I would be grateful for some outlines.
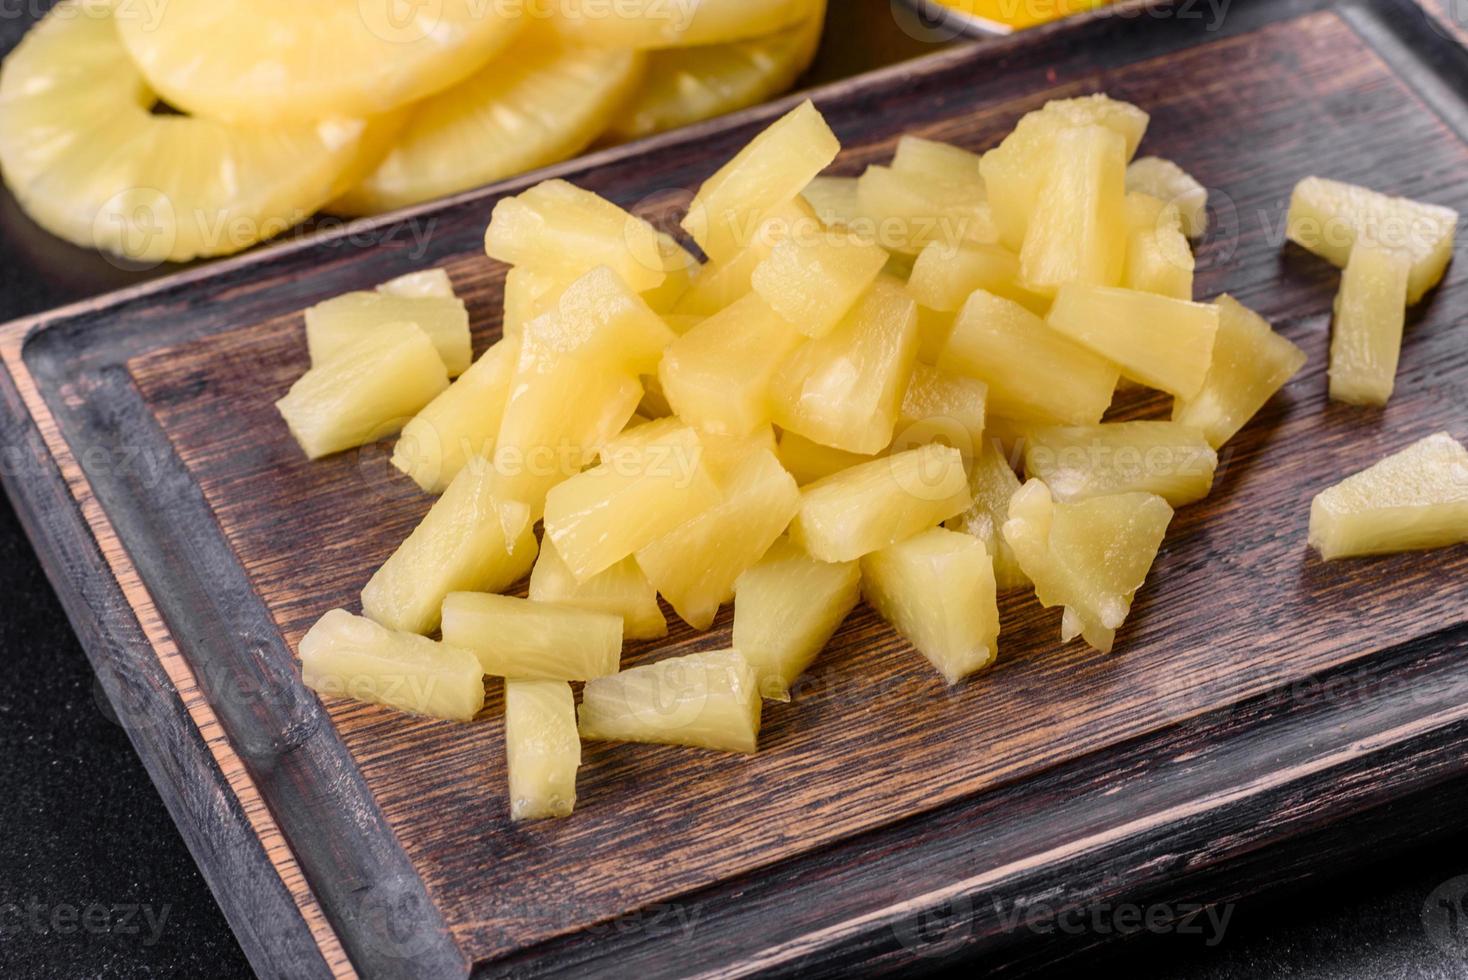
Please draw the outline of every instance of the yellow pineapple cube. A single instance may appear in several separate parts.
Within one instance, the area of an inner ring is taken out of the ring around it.
[[[771,381],[784,360],[802,343],[802,335],[758,295],[751,292],[722,311],[706,318],[669,346],[658,372],[660,387],[673,411],[682,419],[709,433],[743,435],[769,423],[773,416]]]
[[[1003,592],[1027,588],[1031,583],[1019,566],[1012,550],[1000,532],[1008,518],[1010,501],[1021,485],[1013,468],[992,441],[986,441],[970,468],[968,476],[971,502],[966,511],[945,521],[945,527],[971,535],[981,541],[992,559],[997,590]]]
[[[829,563],[816,560],[786,538],[776,539],[760,561],[742,573],[735,584],[734,645],[755,670],[762,697],[789,702],[791,685],[807,669],[860,599],[861,574],[858,562]]]
[[[914,368],[900,411],[892,445],[894,452],[934,442],[958,448],[966,459],[973,459],[981,450],[986,420],[987,385],[976,379],[919,363]]]
[[[774,310],[801,333],[810,337],[822,337],[834,329],[873,284],[887,262],[887,253],[875,245],[847,233],[827,231],[814,235],[787,238],[776,245],[767,258],[754,269],[751,279],[752,289]]]
[[[936,668],[950,685],[992,664],[997,656],[997,643],[1000,629],[994,568],[983,543],[975,537],[941,528],[934,528],[861,558],[862,588],[868,602]]]
[[[378,325],[328,361],[307,371],[275,405],[297,442],[311,459],[374,442],[397,432],[417,413],[450,385],[444,365],[429,336],[411,323]]]
[[[445,269],[437,268],[408,273],[378,285],[376,289],[378,293],[405,298],[454,298],[455,294],[451,279]]]
[[[706,317],[724,309],[751,291],[754,270],[768,258],[778,244],[791,237],[804,238],[818,233],[823,226],[811,206],[801,198],[796,198],[774,208],[759,219],[752,231],[748,243],[727,260],[706,265],[674,307],[676,313]]]
[[[1010,500],[1010,516],[1002,532],[1026,575],[1033,581],[1039,601],[1046,607],[1065,606],[1062,628],[1063,642],[1081,636],[1096,650],[1110,653],[1116,632],[1129,613],[1133,597],[1147,577],[1174,512],[1164,499],[1144,492],[1094,497],[1071,503],[1056,503],[1043,481],[1031,479]]]
[[[876,455],[851,453],[816,443],[793,432],[781,432],[778,443],[777,454],[783,467],[787,470],[801,487],[856,465],[871,461]]]
[[[586,683],[579,712],[580,737],[594,741],[629,741],[679,745],[750,754],[756,752],[762,704],[756,671],[736,650],[721,650],[665,659]]]
[[[442,633],[445,643],[474,652],[485,674],[516,679],[582,681],[616,673],[620,666],[624,622],[618,615],[573,606],[478,592],[454,592],[446,596],[442,605]]]
[[[960,243],[956,245],[936,242],[924,248],[915,261],[908,283],[908,292],[923,306],[936,311],[953,312],[960,310],[971,294],[979,289],[1021,304],[1042,317],[1048,310],[1051,298],[1025,288],[1020,279],[1020,259],[1012,252],[995,244]]]
[[[1071,284],[1061,287],[1046,321],[1055,330],[1098,355],[1118,365],[1129,379],[1183,398],[1193,398],[1201,389],[1211,364],[1219,318],[1218,307],[1128,289]]]
[[[938,366],[985,382],[988,388],[988,413],[1015,420],[1031,419],[1071,424],[1097,423],[1111,403],[1119,375],[1115,365],[1054,331],[1047,323],[1019,303],[976,289],[959,314]]]
[[[317,366],[327,363],[347,349],[366,332],[387,324],[412,323],[429,336],[443,361],[450,377],[457,377],[467,369],[472,359],[468,314],[463,302],[453,297],[406,297],[388,292],[359,291],[344,294],[310,307],[305,312],[307,342],[312,365]]]
[[[760,449],[748,455],[723,484],[723,500],[637,551],[635,559],[655,588],[687,623],[699,631],[710,628],[722,605],[733,600],[738,576],[758,562],[800,509],[801,496],[796,483],[769,449]]]
[[[806,101],[775,122],[700,186],[681,224],[712,262],[724,262],[744,248],[761,218],[771,210],[796,198],[817,174],[834,160],[841,145],[811,101]]]
[[[1201,429],[1216,449],[1232,438],[1305,363],[1306,355],[1294,344],[1275,333],[1266,320],[1224,294],[1214,301],[1219,310],[1219,325],[1212,361],[1202,389],[1193,399],[1175,399],[1172,420]]]
[[[817,559],[830,562],[850,561],[892,545],[964,511],[970,504],[962,453],[950,447],[928,445],[855,466],[803,487],[800,510],[790,526],[790,539]]]
[[[1447,433],[1440,432],[1417,442],[1318,494],[1312,502],[1309,524],[1309,542],[1325,560],[1444,547],[1468,541],[1468,451]]]
[[[526,331],[535,331],[541,344],[549,349],[587,360],[600,360],[609,368],[625,370],[635,374],[650,374],[656,370],[664,351],[678,337],[643,298],[630,290],[617,273],[602,265],[589,271],[567,286],[556,300],[554,312],[547,312],[524,326]]]
[[[506,338],[519,338],[525,324],[556,308],[556,302],[566,283],[523,266],[509,269],[504,281],[503,294],[502,334]]]
[[[1121,285],[1127,288],[1187,300],[1192,299],[1195,260],[1183,231],[1182,221],[1177,208],[1149,195],[1133,192],[1126,196],[1126,210],[1128,230],[1125,267]]]
[[[578,581],[589,579],[717,504],[723,497],[702,461],[702,446],[695,430],[670,418],[643,428],[663,427],[665,421],[676,424],[649,440],[635,442],[604,453],[602,463],[556,486],[547,497],[545,508],[545,534]]]
[[[1109,286],[1121,282],[1126,255],[1125,188],[1126,149],[1123,137],[1101,125],[1062,129],[1052,136],[1053,147],[1043,174],[1020,252],[1021,276],[1027,287],[1049,295],[1067,282]]]
[[[911,135],[900,136],[890,168],[899,173],[922,177],[934,182],[968,189],[972,193],[987,197],[980,168],[981,160],[980,155],[950,144]]]
[[[889,444],[917,353],[917,307],[901,286],[891,279],[879,279],[836,329],[797,348],[784,363],[771,384],[775,424],[820,443],[856,453],[877,453]]]
[[[807,204],[825,227],[849,231],[864,220],[861,215],[857,185],[858,177],[817,176],[813,178],[801,192],[800,199]],[[868,228],[867,238],[874,237]]]
[[[1217,454],[1199,429],[1171,421],[1130,421],[1071,427],[1046,427],[1033,430],[1025,448],[1025,470],[1030,477],[1043,480],[1057,501],[1068,502],[1101,495],[1135,492],[1155,493],[1175,508],[1204,498],[1211,490],[1218,461]]]
[[[1311,176],[1297,183],[1292,194],[1287,221],[1287,238],[1338,267],[1345,268],[1358,241],[1379,249],[1402,252],[1410,258],[1411,268],[1407,290],[1407,304],[1414,304],[1441,279],[1452,255],[1458,215],[1453,209],[1383,194],[1353,185]]]
[[[1411,267],[1410,259],[1405,253],[1381,249],[1364,243],[1354,248],[1342,276],[1340,289],[1335,300],[1329,371],[1331,399],[1345,403],[1385,406],[1394,390],[1405,318],[1406,298]]]
[[[658,286],[642,291],[641,296],[648,306],[661,315],[666,316],[674,311],[701,271],[701,262],[667,233],[659,232],[658,237],[662,266],[667,278]]]
[[[991,243],[998,239],[982,184],[967,185],[937,181],[923,175],[881,166],[870,166],[857,181],[858,207],[861,218],[871,225],[877,244],[894,252],[914,255],[933,242],[952,244],[964,241]],[[864,233],[867,229],[858,225],[856,229]]]
[[[917,309],[917,361],[930,366],[936,366],[941,357],[951,335],[956,317],[955,313],[938,311],[919,305]]]
[[[527,596],[536,602],[555,603],[619,616],[623,622],[622,635],[629,640],[657,639],[667,635],[667,623],[658,601],[656,591],[632,556],[579,583],[556,552],[552,542],[544,542],[530,578]]]
[[[443,597],[455,591],[501,591],[526,575],[535,561],[538,543],[527,524],[515,538],[506,538],[495,498],[492,494],[493,472],[483,463],[466,466],[431,507],[417,527],[369,580],[361,595],[364,614],[392,629],[425,634],[439,627]]]
[[[325,614],[301,639],[299,651],[304,685],[325,696],[347,698],[390,706],[415,714],[458,721],[471,721],[484,704],[484,684],[478,661],[472,653],[410,633],[397,632],[338,608]]]
[[[505,740],[511,817],[513,821],[569,816],[574,808],[576,797],[575,780],[582,756],[573,693],[565,681],[512,679],[505,682]]]
[[[441,493],[470,459],[487,459],[492,451],[508,399],[518,357],[518,343],[502,339],[494,344],[475,363],[405,425],[393,449],[392,464],[411,478],[427,493]]]
[[[1187,238],[1200,238],[1206,233],[1208,220],[1208,191],[1173,161],[1151,156],[1133,160],[1127,168],[1126,183],[1128,192],[1138,192],[1177,209],[1181,229]]]

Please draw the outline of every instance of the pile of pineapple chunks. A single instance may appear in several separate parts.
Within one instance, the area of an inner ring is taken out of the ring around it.
[[[496,205],[485,239],[488,256],[508,264],[501,339],[471,363],[467,317],[443,272],[422,273],[316,305],[305,314],[312,368],[278,404],[293,434],[312,458],[378,440],[408,417],[391,461],[438,501],[361,592],[363,616],[332,610],[300,642],[304,679],[314,689],[467,722],[483,709],[485,674],[504,678],[511,817],[519,819],[570,813],[582,739],[655,742],[754,753],[764,698],[783,700],[862,597],[952,685],[996,662],[1001,591],[1032,590],[1042,605],[1061,609],[1061,636],[1108,652],[1160,549],[1175,509],[1208,495],[1222,446],[1304,365],[1304,353],[1230,296],[1194,302],[1191,236],[1206,229],[1206,192],[1172,162],[1135,156],[1149,119],[1140,108],[1099,95],[1046,104],[985,155],[913,137],[901,139],[892,162],[851,179],[821,176],[841,147],[809,101],[782,117],[700,187],[681,224],[708,261],[613,203],[563,181],[547,181]],[[1440,486],[1390,473],[1353,478],[1421,498],[1418,509],[1387,505],[1413,547],[1466,536],[1468,456],[1445,435],[1413,451],[1416,468],[1441,474]],[[660,598],[694,630],[710,630],[722,606],[734,602],[731,647],[620,669],[624,641],[655,641],[669,632]],[[1311,534],[1327,557],[1362,550],[1352,536],[1390,542],[1372,516],[1374,491],[1341,487],[1317,500],[1323,530]],[[1171,394],[1171,419],[1103,421],[1120,384]],[[1396,260],[1401,305],[1441,275]],[[1329,210],[1329,198],[1303,192],[1297,200]],[[501,596],[528,575],[528,597]],[[1357,295],[1350,251],[1345,291]],[[1437,508],[1436,538],[1421,515]]]

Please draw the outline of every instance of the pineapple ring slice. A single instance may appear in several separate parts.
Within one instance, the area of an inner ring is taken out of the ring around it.
[[[790,87],[812,61],[820,41],[824,25],[825,0],[820,0],[812,17],[797,27],[768,37],[720,45],[670,49],[650,54],[647,76],[640,91],[607,134],[613,141],[628,141],[732,112],[764,101]]]
[[[349,215],[374,214],[472,188],[573,156],[592,143],[602,132],[641,79],[645,58],[637,52],[568,46],[535,38],[526,40],[468,80],[415,106],[395,145],[375,170],[333,205],[332,210]]]
[[[259,131],[191,117],[152,115],[155,95],[131,62],[114,29],[114,4],[85,0],[63,0],[14,50],[0,69],[0,171],[25,211],[43,228],[74,244],[102,249],[143,265],[231,253],[291,228],[338,195],[385,146],[393,126],[346,119]]]
[[[791,28],[809,19],[824,0],[723,0],[621,0],[617,3],[557,3],[548,24],[567,41],[616,48],[650,49],[721,44],[769,35]]]
[[[124,43],[150,84],[171,104],[201,116],[269,125],[339,116],[366,116],[384,113],[458,84],[503,50],[525,24],[518,7],[475,0],[309,0],[169,0],[152,15],[118,16],[117,25]]]

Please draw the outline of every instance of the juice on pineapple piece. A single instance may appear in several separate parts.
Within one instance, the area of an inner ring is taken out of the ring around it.
[[[1041,181],[1019,254],[1022,280],[1030,288],[1048,295],[1067,282],[1114,286],[1121,281],[1126,254],[1125,187],[1126,147],[1124,138],[1106,127],[1095,125],[1062,129],[1051,136],[1052,151],[1041,173]]]
[[[801,487],[856,465],[870,461],[877,457],[873,455],[851,453],[816,443],[793,432],[782,432],[779,438],[777,454],[783,467],[787,470]]]
[[[993,243],[997,238],[990,207],[982,185],[936,181],[924,175],[881,166],[869,166],[857,181],[857,201],[860,215],[873,226],[878,244],[895,252],[914,255],[932,242],[954,244],[963,241]]]
[[[982,542],[975,537],[941,528],[934,528],[861,558],[862,589],[869,603],[941,673],[950,685],[992,664],[997,656],[997,643],[1000,629],[993,564]]]
[[[957,447],[967,460],[973,458],[980,452],[986,420],[987,387],[982,381],[919,363],[915,366],[903,400],[894,434],[892,449],[898,451],[934,442]]]
[[[762,697],[783,701],[790,701],[790,688],[823,649],[860,598],[861,573],[858,562],[827,563],[816,560],[783,536],[773,543],[760,561],[741,574],[736,582],[733,644],[755,670]]]
[[[573,606],[478,592],[454,592],[445,597],[442,606],[442,633],[445,643],[474,652],[485,674],[516,679],[582,681],[618,672],[623,638],[623,622],[620,616]]]
[[[1241,429],[1285,383],[1303,367],[1307,357],[1297,346],[1274,332],[1266,320],[1225,294],[1214,301],[1219,310],[1219,326],[1211,365],[1201,391],[1193,399],[1175,399],[1172,420],[1201,429],[1215,449],[1220,447]]]
[[[1087,643],[1103,653],[1111,651],[1116,631],[1127,618],[1134,595],[1146,579],[1174,512],[1163,498],[1141,492],[1095,497],[1071,503],[1056,503],[1043,481],[1031,479],[1010,500],[1010,517],[1001,530],[1022,568],[1034,584],[1039,601],[1046,607],[1065,606],[1061,640],[1083,636]]]
[[[816,176],[801,191],[800,200],[809,205],[822,224],[829,228],[848,230],[863,221],[859,201],[857,177]]]
[[[504,280],[503,294],[502,335],[507,338],[518,338],[522,333],[524,324],[556,309],[556,302],[567,283],[524,267],[517,267],[509,269]]]
[[[970,503],[962,454],[949,446],[929,445],[855,466],[802,488],[801,509],[790,525],[790,540],[819,560],[833,562],[850,561],[892,545],[964,511]]]
[[[1411,267],[1407,254],[1380,249],[1365,242],[1354,249],[1342,275],[1340,289],[1335,300],[1329,371],[1331,399],[1345,403],[1382,406],[1387,403],[1394,389],[1405,318],[1406,296]]]
[[[515,538],[506,539],[497,503],[491,492],[493,474],[487,465],[479,463],[465,467],[435,502],[418,526],[368,581],[361,595],[364,614],[387,627],[413,633],[429,633],[439,626],[444,597],[455,591],[501,591],[528,574],[537,554],[537,542],[528,524]]]
[[[690,426],[677,426],[651,440],[605,454],[602,463],[566,481],[550,491],[545,504],[545,534],[578,581],[585,581],[718,503],[722,495],[704,465],[699,437]]]
[[[1312,502],[1309,525],[1309,542],[1325,560],[1442,547],[1468,541],[1468,450],[1443,431],[1419,441],[1320,493]]]
[[[917,307],[901,286],[890,279],[879,279],[836,329],[799,347],[784,363],[771,384],[775,424],[823,444],[856,453],[878,453],[891,442],[895,423],[917,354]]]
[[[487,255],[512,265],[525,267],[558,281],[571,282],[597,266],[605,266],[616,272],[632,291],[640,292],[658,287],[666,278],[663,238],[653,226],[596,194],[561,180],[548,180],[513,197],[502,199],[495,207],[484,239]]]
[[[756,672],[737,650],[721,650],[665,659],[586,683],[579,712],[579,733],[584,740],[644,742],[679,745],[750,754],[756,752],[762,702]]]
[[[619,616],[623,622],[622,635],[627,640],[657,639],[668,635],[667,623],[659,605],[656,592],[633,557],[629,557],[582,582],[578,582],[556,552],[552,542],[545,542],[529,579],[528,597],[536,602],[555,603]]]
[[[954,245],[936,242],[924,248],[915,261],[907,289],[920,304],[933,310],[951,312],[960,310],[973,292],[979,289],[1018,303],[1042,317],[1050,306],[1050,299],[1025,287],[1020,281],[1020,262],[1018,256],[1001,246],[993,244],[961,243]]]
[[[718,313],[708,317],[670,345],[657,372],[661,389],[677,416],[707,432],[740,436],[770,423],[772,416],[771,382],[778,368],[802,342],[802,335],[755,293],[749,293]]]
[[[1192,299],[1195,260],[1182,228],[1182,221],[1176,208],[1146,194],[1131,192],[1125,197],[1128,229],[1125,268],[1121,284],[1126,288],[1187,300]]]
[[[997,590],[1001,592],[1023,589],[1030,585],[1029,579],[1020,568],[1012,550],[1002,537],[1001,529],[1008,518],[1010,501],[1021,485],[1017,475],[992,441],[986,441],[970,468],[968,476],[971,502],[967,510],[945,522],[947,529],[969,534],[981,541],[992,559]]]
[[[805,101],[761,133],[733,159],[702,184],[681,224],[712,262],[724,262],[748,244],[748,238],[764,215],[795,198],[836,156],[841,146],[812,102]]]
[[[1353,185],[1311,176],[1297,183],[1292,195],[1287,220],[1287,238],[1340,268],[1345,268],[1358,241],[1383,249],[1402,252],[1410,257],[1411,267],[1407,291],[1407,304],[1414,304],[1441,279],[1452,254],[1458,214],[1449,208],[1386,195]]]
[[[677,336],[643,298],[630,290],[615,271],[603,266],[591,270],[575,280],[560,293],[553,312],[547,312],[526,325],[525,329],[536,331],[541,346],[554,351],[604,363],[608,369],[626,370],[637,375],[655,372],[665,350]]]
[[[619,0],[618,4],[568,3],[546,7],[553,13],[547,23],[563,40],[582,45],[646,50],[715,45],[762,37],[795,27],[814,15],[818,7],[818,0],[702,0],[692,5],[671,5],[662,0]]]
[[[1025,448],[1025,469],[1029,477],[1043,480],[1057,501],[1068,502],[1102,495],[1135,492],[1155,493],[1175,508],[1204,498],[1211,491],[1218,459],[1201,430],[1172,421],[1131,421],[1072,427],[1050,427],[1033,430]]]
[[[445,269],[435,268],[408,273],[378,285],[375,290],[382,294],[404,298],[455,298],[452,281]]]
[[[1120,373],[1115,365],[1054,331],[1045,321],[1019,304],[977,289],[958,315],[947,345],[938,363],[941,368],[982,380],[988,387],[988,413],[1016,420],[1033,419],[1071,424],[1097,423],[1110,405]]]
[[[900,136],[890,168],[896,172],[924,178],[936,182],[966,189],[972,193],[987,197],[980,169],[981,157],[977,154],[950,144],[910,135]]]
[[[476,362],[405,425],[393,451],[392,464],[415,481],[427,493],[441,493],[470,459],[487,459],[493,448],[508,398],[518,355],[518,343],[502,339],[490,347]]]
[[[1051,327],[1096,354],[1120,366],[1122,373],[1136,382],[1190,399],[1201,390],[1211,363],[1219,316],[1217,307],[1127,289],[1070,284],[1061,288],[1046,320]]]
[[[573,693],[565,681],[512,679],[505,682],[505,737],[511,817],[512,821],[570,816],[576,797],[575,780],[582,756]]]
[[[1133,160],[1126,171],[1126,184],[1128,192],[1139,192],[1175,208],[1179,215],[1181,229],[1188,238],[1200,238],[1206,233],[1208,220],[1207,208],[1208,191],[1174,162],[1161,158],[1149,156]]]
[[[675,312],[706,317],[724,309],[750,292],[754,270],[772,253],[777,244],[793,236],[807,236],[820,230],[821,224],[810,205],[798,197],[772,209],[755,224],[747,244],[727,260],[706,265],[675,306]]]
[[[754,269],[751,278],[752,288],[764,301],[799,332],[809,337],[822,337],[831,331],[870,288],[887,262],[887,253],[875,245],[847,233],[827,231],[818,234],[787,238],[776,245],[767,258]]]
[[[294,383],[286,395],[274,403],[297,442],[311,459],[373,442],[394,433],[450,385],[442,359],[427,334],[410,323],[380,325],[346,347],[325,364],[311,368]]]
[[[301,639],[299,650],[304,685],[323,695],[382,704],[420,715],[459,721],[471,721],[484,704],[484,685],[479,663],[472,653],[413,634],[394,631],[339,608],[326,613]]]
[[[763,556],[775,540],[782,534],[800,507],[801,496],[795,480],[784,470],[773,452],[763,448],[749,455],[723,485],[724,499],[636,552],[636,560],[653,585],[683,619],[698,631],[711,627],[720,607],[734,598],[736,579]]]

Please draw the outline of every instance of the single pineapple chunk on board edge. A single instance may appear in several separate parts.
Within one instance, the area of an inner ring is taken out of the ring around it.
[[[614,675],[589,681],[584,688],[579,714],[580,736],[587,740],[661,743],[751,754],[756,751],[762,703],[757,673],[738,651],[730,649],[670,658],[626,670]]]
[[[576,801],[576,776],[581,760],[581,746],[572,691],[565,681],[511,679],[505,682],[505,740],[511,820],[515,821],[570,816]]]
[[[1384,406],[1394,391],[1404,326],[1410,262],[1407,255],[1362,243],[1353,248],[1335,300],[1329,370],[1329,390],[1331,399],[1350,404]]]
[[[618,672],[624,635],[621,616],[568,606],[488,593],[454,592],[445,597],[442,607],[442,633],[445,643],[474,652],[485,674],[520,679],[582,681]]]
[[[468,312],[463,302],[455,297],[423,296],[405,296],[379,290],[345,293],[312,306],[304,314],[308,350],[313,366],[327,363],[347,349],[365,333],[386,324],[407,322],[415,325],[431,338],[451,378],[459,376],[470,366],[472,355]]]
[[[1443,547],[1468,541],[1468,451],[1448,433],[1440,432],[1417,442],[1318,494],[1312,502],[1309,524],[1309,543],[1326,560]]]

